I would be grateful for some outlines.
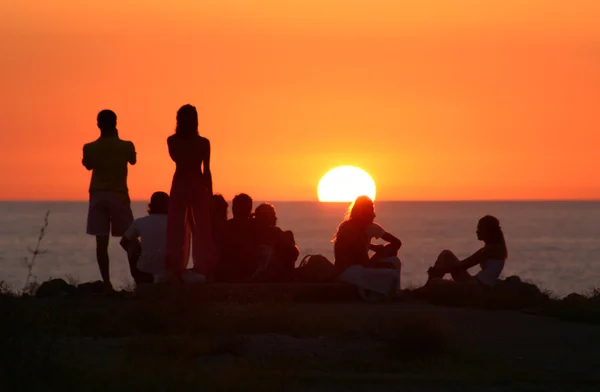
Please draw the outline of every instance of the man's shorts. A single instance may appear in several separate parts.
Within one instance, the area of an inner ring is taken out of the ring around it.
[[[133,214],[128,200],[126,196],[117,193],[106,191],[96,191],[91,194],[90,199],[87,222],[87,234],[97,236],[109,236],[111,233],[113,237],[122,237],[133,222]]]

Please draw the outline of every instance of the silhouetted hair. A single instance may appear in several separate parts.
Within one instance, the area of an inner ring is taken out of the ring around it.
[[[253,200],[250,196],[244,193],[240,193],[233,198],[232,205],[232,209],[233,217],[248,217],[252,215]]]
[[[374,208],[374,202],[367,196],[358,196],[349,208],[346,220],[354,220],[362,222],[366,221],[370,222],[372,218],[372,212]]]
[[[116,134],[116,130],[117,118],[116,114],[111,110],[106,109],[99,112],[97,116],[97,123],[98,127],[101,131],[101,136],[106,136]]]
[[[264,203],[260,205],[255,209],[254,215],[256,222],[264,224],[269,223],[273,222],[269,222],[269,218],[276,218],[276,211],[274,205],[268,203]]]
[[[346,214],[345,219],[338,227],[336,234],[333,240],[334,243],[337,238],[340,231],[344,225],[351,222],[358,225],[366,225],[372,222],[372,215],[374,208],[374,203],[366,194],[361,196],[357,197],[355,201],[351,204]]]
[[[214,194],[212,197],[212,212],[214,215],[214,217],[219,217],[223,218],[227,221],[228,209],[229,205],[225,199],[221,194]]]
[[[170,199],[168,194],[164,192],[159,191],[152,194],[150,202],[147,210],[148,214],[168,214],[169,201]]]
[[[180,135],[193,135],[198,134],[198,116],[196,108],[192,105],[186,104],[178,110],[176,119],[177,123],[175,131],[175,134]]]
[[[486,215],[480,219],[478,225],[483,229],[485,238],[482,238],[486,244],[500,244],[506,247],[505,238],[498,219],[495,217],[490,215]]]

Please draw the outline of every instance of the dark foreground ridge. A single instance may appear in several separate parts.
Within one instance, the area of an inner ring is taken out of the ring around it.
[[[101,283],[70,285],[61,280],[48,281],[40,286],[35,296],[17,296],[6,293],[0,297],[1,326],[0,390],[136,390],[159,391],[189,388],[209,390],[311,391],[424,390],[430,391],[571,390],[595,390],[600,378],[597,368],[600,363],[600,325],[600,300],[597,292],[588,297],[572,295],[560,300],[552,299],[535,286],[511,277],[476,301],[462,288],[438,290],[434,293],[421,290],[406,291],[400,298],[376,304],[362,302],[351,286],[332,284],[255,284],[151,285],[133,291],[105,292]],[[587,322],[579,323],[565,322],[556,318]]]
[[[352,285],[333,283],[314,284],[296,283],[215,283],[173,286],[165,284],[143,285],[132,291],[124,290],[106,292],[101,281],[92,282],[76,285],[67,283],[64,279],[53,279],[41,284],[35,291],[34,298],[62,298],[77,299],[92,298],[151,300],[166,300],[181,296],[193,298],[197,301],[249,303],[256,302],[273,303],[305,302],[316,303],[362,301],[357,291]],[[400,296],[382,302],[426,302],[436,305],[455,307],[470,307],[484,309],[520,310],[559,318],[596,324],[600,323],[600,291],[594,290],[587,296],[574,293],[560,299],[553,298],[551,293],[541,290],[534,284],[522,281],[518,276],[512,276],[500,281],[494,288],[482,293],[466,285],[451,285],[425,289],[403,290]],[[17,296],[6,291],[4,296]]]

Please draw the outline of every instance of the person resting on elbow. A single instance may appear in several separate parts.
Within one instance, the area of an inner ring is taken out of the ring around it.
[[[429,277],[426,287],[440,282],[446,274],[450,274],[454,282],[463,283],[474,283],[483,285],[483,287],[491,287],[496,284],[504,268],[505,262],[507,258],[507,249],[504,236],[498,219],[492,216],[488,215],[479,220],[476,233],[477,239],[484,242],[484,246],[472,255],[461,261],[453,252],[446,250],[442,251],[438,257],[433,267],[427,271]],[[482,268],[476,275],[471,275],[467,270],[478,265]]]

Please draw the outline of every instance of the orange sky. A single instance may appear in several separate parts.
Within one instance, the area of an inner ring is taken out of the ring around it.
[[[81,165],[81,145],[98,137],[94,119],[99,109],[110,108],[117,112],[120,135],[136,144],[139,164],[130,169],[129,183],[132,199],[147,199],[154,190],[168,190],[174,166],[168,156],[165,139],[173,131],[177,107],[190,102],[199,108],[201,133],[212,141],[214,189],[229,198],[242,190],[261,200],[316,200],[317,181],[329,169],[346,163],[364,168],[376,179],[378,200],[455,199],[600,199],[600,113],[600,0],[429,0],[418,2],[391,0],[267,0],[145,0],[113,1],[101,0],[23,0],[0,3],[0,124],[2,135],[0,146],[0,199],[86,199],[90,174]]]

